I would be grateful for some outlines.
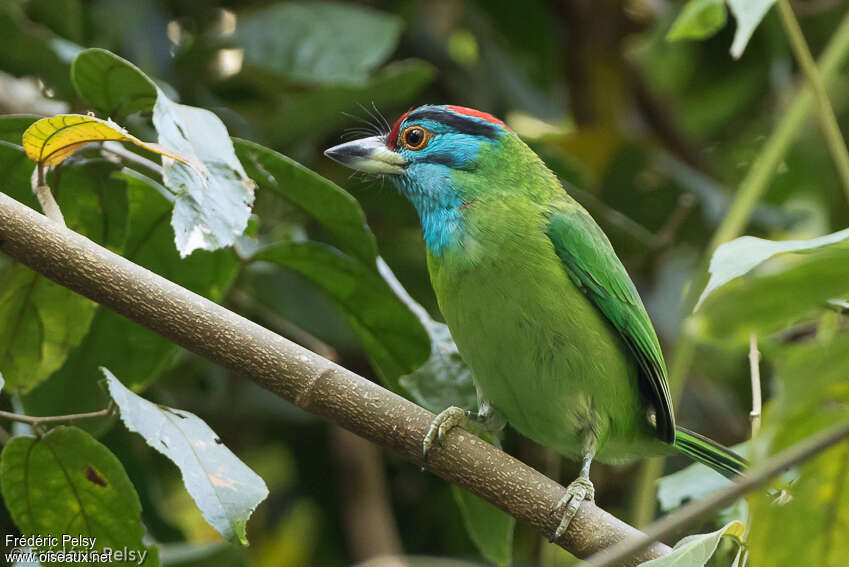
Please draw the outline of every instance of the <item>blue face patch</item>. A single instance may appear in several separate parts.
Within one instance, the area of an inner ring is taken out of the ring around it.
[[[429,250],[435,254],[441,254],[447,249],[457,246],[464,234],[463,207],[467,204],[462,186],[458,184],[457,171],[473,172],[476,168],[476,159],[484,146],[498,143],[498,139],[506,132],[502,127],[474,117],[457,115],[446,111],[439,107],[423,107],[409,114],[398,126],[400,132],[413,125],[421,127],[432,133],[426,146],[418,150],[410,150],[400,143],[397,150],[408,163],[405,174],[391,177],[401,193],[407,197],[416,209],[422,226],[424,239]]]

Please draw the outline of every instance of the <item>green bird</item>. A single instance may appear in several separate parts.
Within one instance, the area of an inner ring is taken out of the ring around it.
[[[425,105],[403,114],[386,133],[334,146],[324,154],[349,168],[387,176],[416,209],[422,228],[430,277],[441,310],[462,357],[472,370],[481,403],[477,415],[450,407],[437,417],[423,444],[425,452],[451,428],[473,419],[492,431],[504,426],[505,419],[520,433],[582,464],[580,475],[570,486],[555,510],[563,516],[553,539],[561,537],[583,500],[595,498],[589,475],[592,460],[619,464],[641,457],[680,452],[731,478],[742,473],[747,463],[727,448],[676,425],[667,382],[667,371],[656,333],[634,285],[603,231],[540,159],[511,129],[492,115],[464,107]]]

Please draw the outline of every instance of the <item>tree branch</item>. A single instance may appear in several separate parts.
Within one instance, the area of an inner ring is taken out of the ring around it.
[[[464,430],[454,430],[429,454],[426,466],[421,459],[421,443],[434,414],[280,336],[101,247],[86,238],[60,226],[0,192],[0,250],[52,280],[102,304],[195,353],[254,380],[260,386],[317,415],[322,416],[430,471],[467,489],[548,536],[553,534],[561,518],[551,511],[566,491],[561,485]],[[625,539],[637,538],[643,534],[592,504],[584,502],[565,535],[557,543],[579,557],[587,557]],[[653,543],[623,565],[635,565],[668,552],[668,547]]]

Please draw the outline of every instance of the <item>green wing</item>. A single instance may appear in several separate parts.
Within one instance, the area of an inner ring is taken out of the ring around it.
[[[626,343],[640,368],[640,386],[645,399],[654,406],[656,413],[656,424],[659,437],[671,444],[675,438],[674,416],[666,377],[667,373],[663,357],[655,331],[634,285],[606,236],[589,214],[578,204],[563,201],[551,214],[546,232],[570,277],[611,323]]]

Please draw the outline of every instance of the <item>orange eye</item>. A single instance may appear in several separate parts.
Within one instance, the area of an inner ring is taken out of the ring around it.
[[[409,126],[403,130],[400,137],[402,143],[407,149],[414,150],[419,150],[425,148],[433,134],[433,133],[419,126]]]

